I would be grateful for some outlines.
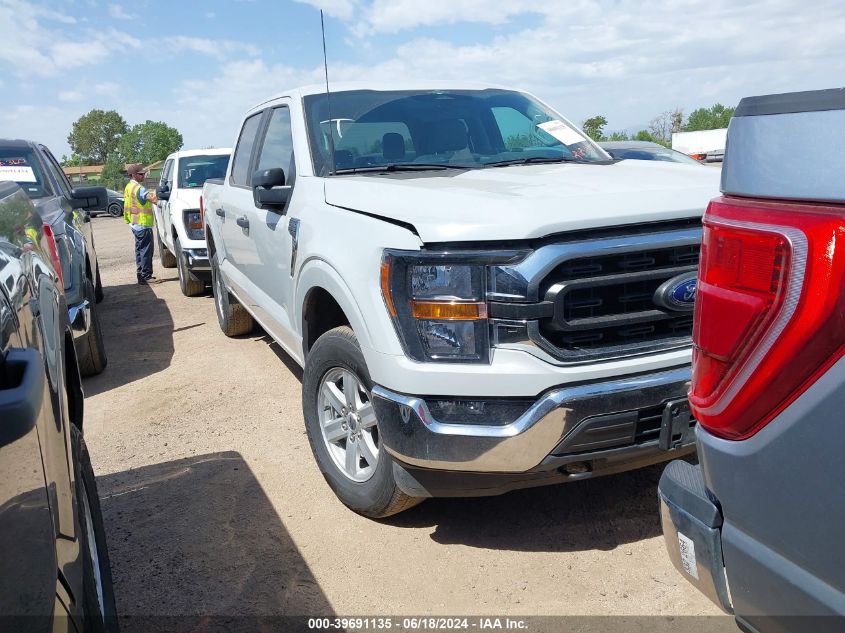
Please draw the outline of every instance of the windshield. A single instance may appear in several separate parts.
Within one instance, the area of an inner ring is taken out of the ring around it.
[[[331,171],[331,138],[335,147],[335,169],[339,171],[394,165],[441,166],[475,168],[504,163],[561,160],[576,160],[580,162],[605,161],[609,158],[578,130],[563,120],[559,115],[523,93],[496,89],[483,90],[435,91],[349,91],[334,93],[330,95],[331,115],[325,93],[303,98],[315,172],[322,177]]]
[[[179,159],[178,179],[177,188],[201,188],[207,179],[216,178],[224,178],[229,163],[229,155],[199,155]]]
[[[605,149],[615,158],[620,159],[648,160],[665,161],[701,165],[698,161],[680,152],[666,148],[652,148],[617,148]]]
[[[9,147],[0,149],[0,180],[15,181],[31,199],[47,197],[51,194],[39,162],[36,160],[33,150],[27,147]]]

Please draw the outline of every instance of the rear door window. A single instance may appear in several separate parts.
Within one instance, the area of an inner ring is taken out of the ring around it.
[[[234,154],[233,163],[230,178],[230,183],[236,186],[249,187],[250,181],[250,168],[252,153],[254,147],[259,126],[263,113],[258,113],[248,118],[244,123]]]

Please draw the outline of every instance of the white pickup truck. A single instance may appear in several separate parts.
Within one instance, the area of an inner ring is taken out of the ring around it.
[[[181,291],[187,296],[197,296],[205,291],[206,283],[210,281],[210,272],[203,228],[203,212],[200,200],[203,186],[207,178],[220,178],[225,174],[231,152],[229,148],[179,150],[166,158],[157,192],[159,200],[154,209],[157,231],[158,248],[161,265],[165,268],[177,267]]]
[[[483,495],[612,473],[662,461],[693,450],[692,422],[686,400],[690,372],[692,312],[701,233],[700,218],[709,199],[719,191],[719,173],[684,164],[614,161],[567,120],[532,95],[499,87],[440,84],[407,86],[339,85],[329,95],[319,86],[296,89],[260,104],[245,115],[225,180],[207,180],[204,190],[206,232],[218,320],[226,335],[246,334],[257,321],[303,369],[304,420],[316,461],[335,494],[354,511],[376,517],[397,513],[426,497]]]

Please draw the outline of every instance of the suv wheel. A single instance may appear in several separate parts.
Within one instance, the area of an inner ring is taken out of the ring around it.
[[[212,287],[215,303],[215,309],[220,327],[225,335],[231,337],[246,334],[252,331],[254,324],[253,318],[239,302],[227,290],[220,274],[216,253],[210,256],[212,279]]]
[[[164,268],[174,268],[177,264],[176,257],[166,248],[157,229],[156,231],[156,238],[161,266]]]
[[[107,359],[103,337],[102,327],[99,318],[98,310],[96,306],[94,286],[86,277],[85,282],[85,296],[89,303],[91,314],[91,326],[85,337],[79,357],[79,365],[81,376],[86,377],[101,373],[107,365]]]
[[[77,506],[79,521],[79,534],[83,573],[83,613],[85,624],[85,630],[100,633],[116,633],[118,629],[110,564],[104,526],[94,474],[91,467],[90,458],[82,433],[77,427],[72,425],[70,429],[75,473]]]
[[[375,518],[390,516],[420,503],[424,499],[408,496],[397,487],[393,474],[393,461],[381,445],[376,418],[371,400],[372,382],[354,332],[347,325],[325,332],[315,343],[306,360],[303,378],[303,404],[305,423],[312,451],[324,478],[341,501],[351,509],[363,515]]]
[[[121,217],[124,211],[123,206],[117,203],[112,203],[114,204],[109,205],[108,210],[109,215],[113,217]]]
[[[204,293],[205,289],[205,282],[194,275],[188,268],[182,253],[180,242],[177,236],[174,240],[175,257],[177,262],[178,275],[180,287],[183,294],[188,297],[198,296]]]

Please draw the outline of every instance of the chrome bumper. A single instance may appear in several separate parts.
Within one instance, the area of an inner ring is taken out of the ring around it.
[[[86,299],[81,302],[68,308],[69,321],[73,336],[75,340],[85,336],[89,331],[91,327],[91,306],[88,300]]]
[[[208,257],[207,249],[184,249],[182,253],[187,269],[193,272],[210,272],[211,269]]]
[[[669,403],[684,401],[689,387],[690,367],[683,367],[667,371],[575,386],[557,388],[543,395],[515,421],[504,426],[446,423],[434,419],[424,398],[399,394],[378,386],[372,389],[373,402],[379,422],[381,440],[386,450],[403,463],[420,468],[473,472],[522,473],[539,468],[548,457],[550,462],[571,461],[576,457],[586,461],[612,448],[616,455],[628,449],[638,454],[650,449],[658,452],[662,443],[667,460],[673,456],[673,449],[691,446],[694,442],[689,418],[677,420],[678,407]],[[656,437],[638,443],[636,431],[637,412],[647,409],[665,406],[659,441]],[[630,443],[625,443],[625,436],[630,435]]]

